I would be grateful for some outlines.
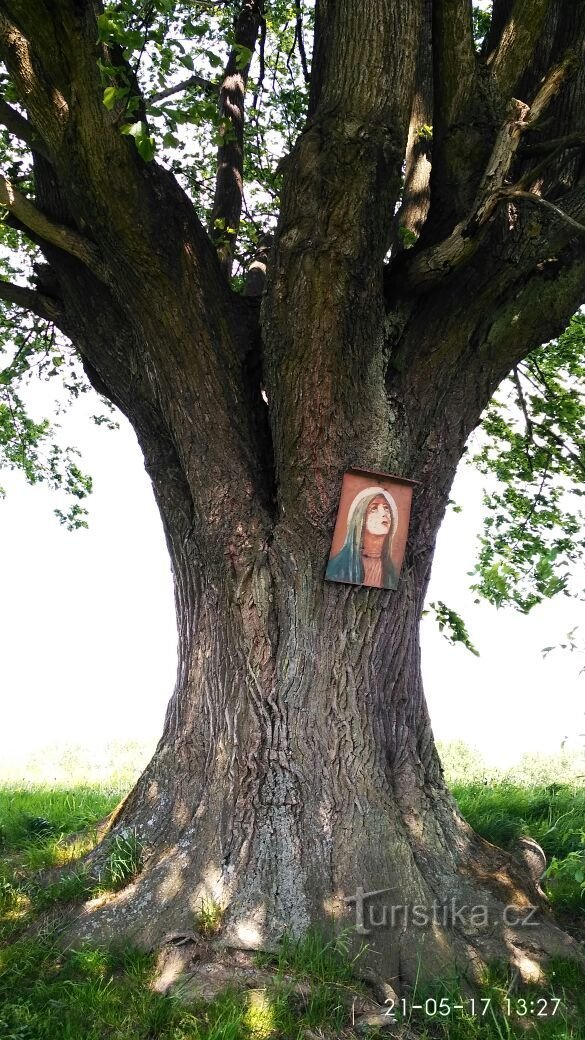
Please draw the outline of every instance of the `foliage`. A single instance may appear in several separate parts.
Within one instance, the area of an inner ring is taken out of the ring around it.
[[[71,349],[56,336],[55,329],[39,319],[24,321],[11,312],[0,314],[0,336],[4,335],[13,353],[9,362],[0,371],[0,465],[7,469],[20,470],[29,484],[45,483],[52,489],[65,495],[65,508],[54,509],[59,521],[71,530],[87,525],[85,518],[88,512],[79,504],[92,490],[92,479],[82,472],[78,464],[79,452],[74,448],[61,446],[56,439],[57,424],[46,418],[36,421],[30,415],[19,387],[38,374],[46,380],[60,375],[69,394],[75,397],[88,387],[79,377],[78,362],[73,359]]]
[[[460,643],[468,649],[474,656],[479,656],[479,652],[472,642],[464,621],[457,612],[450,608],[442,601],[438,601],[429,603],[429,608],[423,612],[423,616],[429,613],[429,609],[433,612],[437,622],[439,630],[452,645]]]
[[[299,2],[296,6],[282,0],[272,0],[265,4],[259,53],[253,53],[234,41],[234,20],[239,6],[232,2],[220,4],[204,0],[194,9],[191,3],[154,0],[137,4],[128,1],[108,5],[98,20],[100,40],[119,56],[117,63],[100,64],[104,87],[103,105],[117,112],[121,132],[132,137],[142,158],[148,161],[155,155],[172,169],[192,196],[204,225],[210,226],[216,175],[217,148],[228,142],[234,132],[216,101],[230,47],[235,49],[237,69],[249,71],[251,99],[244,128],[245,184],[244,215],[238,230],[237,272],[244,270],[263,236],[275,225],[278,190],[278,164],[293,145],[306,112],[309,52],[314,13],[314,3]],[[146,100],[143,112],[135,87]],[[229,234],[234,230],[217,226],[214,230]]]
[[[172,0],[126,1],[107,5],[98,19],[99,40],[110,47],[111,62],[99,61],[105,107],[115,112],[121,134],[130,136],[144,162],[156,157],[174,173],[191,197],[204,224],[209,226],[212,212],[218,147],[227,141],[232,130],[217,105],[219,84],[233,38],[236,4],[204,0],[196,5]],[[270,0],[265,7],[260,52],[254,55],[250,69],[253,96],[245,124],[245,183],[244,212],[239,226],[234,285],[242,284],[242,273],[276,220],[279,176],[277,165],[293,144],[305,115],[307,95],[307,63],[314,12],[312,3],[299,3],[297,8],[283,0]],[[87,510],[80,504],[91,491],[91,479],[80,470],[75,449],[58,445],[56,423],[44,417],[35,421],[20,389],[35,374],[47,379],[57,376],[73,400],[90,387],[70,346],[48,321],[22,314],[19,308],[4,303],[0,308],[0,342],[5,348],[4,368],[0,372],[0,468],[20,469],[29,483],[45,483],[66,496],[66,505],[55,510],[58,520],[70,529],[86,527]],[[0,278],[23,286],[44,289],[42,256],[35,246],[8,222],[0,222]],[[35,188],[29,152],[5,130],[0,130],[0,166],[25,195]],[[0,73],[3,97],[18,107],[18,102],[7,74]],[[246,67],[253,55],[236,44],[238,68]],[[99,424],[115,425],[106,413],[93,417]],[[215,227],[216,235],[231,234],[233,228]],[[143,107],[138,91],[147,99]]]
[[[489,29],[491,17],[491,9],[492,5],[483,3],[481,6],[474,4],[473,11],[473,27],[474,39],[478,45],[482,43]]]
[[[578,786],[585,773],[585,758],[582,751],[566,750],[550,754],[534,753],[522,755],[514,765],[505,768],[488,765],[482,753],[462,740],[454,740],[446,742],[438,741],[437,746],[448,784],[466,787],[476,785],[487,785],[496,786],[506,784],[523,789],[547,787],[554,784],[560,784],[566,786]]]
[[[486,514],[473,590],[497,606],[510,602],[524,613],[543,600],[561,592],[569,593],[571,570],[585,552],[585,530],[580,506],[585,460],[585,315],[578,313],[560,339],[538,349],[514,370],[488,409],[483,421],[483,446],[472,459],[483,474],[497,477],[497,487],[485,495]]]

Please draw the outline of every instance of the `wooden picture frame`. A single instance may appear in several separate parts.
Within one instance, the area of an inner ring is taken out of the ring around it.
[[[325,574],[325,580],[375,588],[396,589],[406,549],[413,491],[418,482],[375,471],[353,468],[344,474],[336,522],[330,555]]]

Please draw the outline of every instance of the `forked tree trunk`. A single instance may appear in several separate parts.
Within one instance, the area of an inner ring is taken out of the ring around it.
[[[128,938],[153,946],[171,931],[191,931],[201,902],[212,899],[225,909],[222,941],[245,946],[270,946],[287,930],[300,935],[311,923],[337,931],[354,923],[357,891],[384,890],[376,906],[400,908],[368,936],[378,970],[399,985],[456,965],[472,972],[488,958],[507,956],[525,970],[541,951],[574,949],[549,921],[517,923],[522,911],[540,901],[535,885],[517,862],[470,832],[443,783],[421,685],[418,627],[438,530],[464,444],[501,379],[533,348],[560,331],[582,299],[585,254],[574,238],[585,209],[578,162],[551,175],[550,195],[564,206],[536,210],[519,144],[528,131],[571,135],[581,124],[583,84],[577,76],[556,101],[573,65],[566,54],[585,37],[581,6],[552,3],[538,47],[524,5],[515,6],[500,47],[481,69],[472,39],[470,4],[450,0],[435,5],[417,0],[318,2],[308,120],[284,165],[280,210],[262,308],[232,292],[192,204],[168,170],[141,160],[130,137],[119,134],[123,112],[106,110],[97,60],[120,62],[119,48],[96,47],[98,2],[54,0],[49,20],[42,5],[0,2],[0,44],[3,59],[30,121],[17,124],[34,151],[36,210],[3,181],[3,200],[17,226],[42,248],[51,270],[39,273],[39,292],[5,286],[4,296],[57,323],[78,349],[92,383],[125,412],[137,431],[162,517],[174,568],[180,651],[177,684],[157,751],[90,861],[99,866],[117,835],[135,831],[146,853],[138,879],[102,905],[90,905],[71,926],[69,937]],[[323,582],[343,472],[352,464],[419,480],[400,586],[392,593]],[[406,155],[407,181],[421,196],[415,210],[403,199],[404,227],[423,227],[419,244],[386,263]],[[431,105],[434,87],[431,195],[424,188],[429,163],[415,161],[421,120]],[[244,73],[230,80],[232,110],[242,117]],[[241,190],[241,132],[227,158]],[[246,26],[260,20],[261,5],[245,3]]]
[[[204,559],[201,553],[202,532],[186,537],[183,519],[191,507],[178,508],[176,490],[171,506],[155,480],[174,566],[179,635],[179,664],[176,690],[169,706],[163,734],[152,761],[114,818],[113,828],[96,857],[100,863],[115,835],[136,833],[146,852],[142,874],[117,896],[86,909],[69,934],[105,941],[123,936],[151,947],[168,934],[192,931],[202,904],[211,902],[224,909],[221,942],[239,947],[271,948],[286,931],[298,936],[315,924],[330,933],[350,928],[357,944],[369,942],[372,963],[396,988],[453,968],[474,976],[488,959],[505,955],[525,970],[544,952],[572,950],[567,938],[529,908],[543,903],[525,868],[475,835],[463,820],[443,781],[421,683],[419,625],[434,543],[452,474],[447,460],[415,495],[410,538],[399,587],[395,593],[324,582],[330,535],[311,528],[302,504],[273,524],[267,536],[234,565],[234,554]],[[384,892],[363,902],[362,931],[354,897],[359,890]],[[409,427],[416,440],[433,440],[410,419]],[[314,495],[311,472],[302,481]],[[338,486],[330,488],[331,503],[337,499]]]

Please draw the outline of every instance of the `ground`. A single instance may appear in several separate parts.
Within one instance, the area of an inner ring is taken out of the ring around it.
[[[79,859],[98,837],[100,821],[114,808],[125,786],[95,783],[92,787],[5,784],[0,790],[0,1029],[2,1040],[210,1040],[257,1040],[388,1035],[435,1040],[498,1040],[529,1035],[557,1040],[585,1039],[585,991],[581,967],[560,960],[547,964],[545,986],[526,986],[510,976],[505,966],[493,965],[486,976],[479,1003],[474,1008],[453,980],[436,980],[432,992],[414,991],[398,1009],[395,1023],[387,1013],[393,994],[357,961],[349,960],[345,938],[326,944],[316,932],[299,942],[285,941],[277,955],[218,952],[213,941],[221,931],[221,910],[211,905],[203,906],[190,934],[169,936],[161,949],[149,953],[126,948],[65,950],[59,942],[59,923],[87,897],[107,899],[110,891],[121,887],[140,869],[140,850],[132,840],[119,844],[99,880],[85,875]],[[467,779],[463,783],[453,762],[452,787],[463,813],[478,833],[496,844],[513,849],[522,835],[532,836],[545,850],[549,865],[543,884],[559,920],[581,943],[585,938],[585,903],[582,890],[585,865],[585,786],[560,761],[539,769],[534,763],[516,776],[489,776],[466,765]]]

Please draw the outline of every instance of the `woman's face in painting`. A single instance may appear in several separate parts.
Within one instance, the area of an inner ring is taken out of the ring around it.
[[[392,516],[390,507],[384,497],[379,495],[372,500],[367,509],[366,516],[366,528],[369,533],[376,535],[387,535],[391,529],[392,523]]]

